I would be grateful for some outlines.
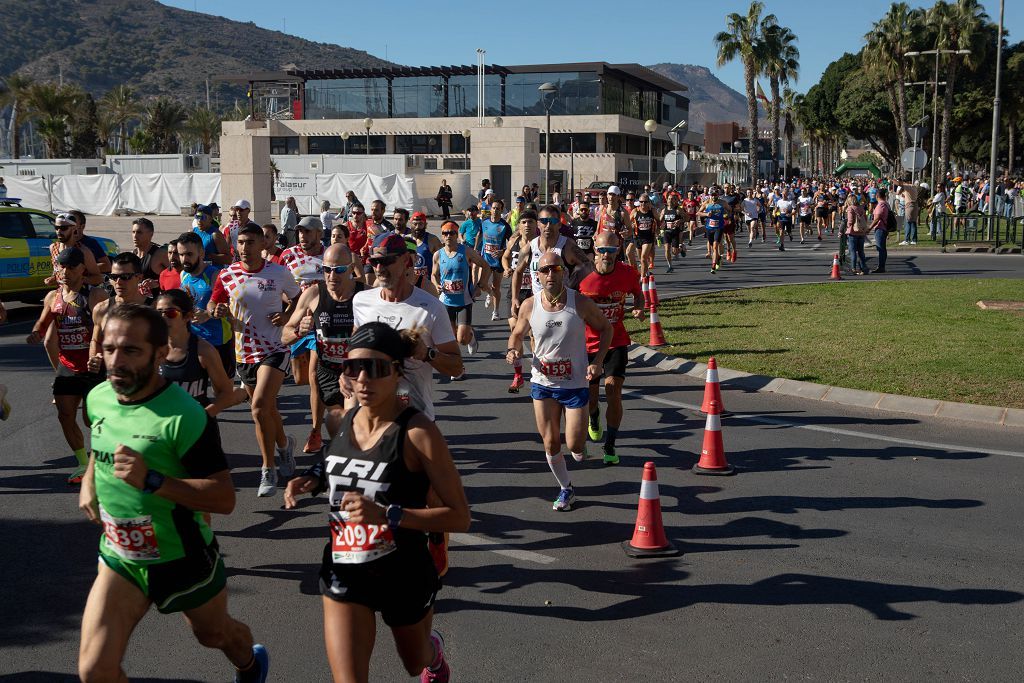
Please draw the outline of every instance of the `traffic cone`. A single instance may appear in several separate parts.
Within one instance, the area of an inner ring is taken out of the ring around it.
[[[717,403],[720,410],[724,410],[724,405],[721,394],[716,361],[714,357],[710,357],[708,362],[707,369],[705,390],[701,408],[701,412],[707,414],[710,412],[710,406],[713,401]]]
[[[645,309],[650,309],[651,307],[649,291],[649,282],[647,277],[641,277],[642,283],[642,289]]]
[[[832,266],[830,280],[842,280],[840,270],[839,257],[838,253],[835,252]]]
[[[659,305],[660,301],[658,297],[654,275],[648,275],[648,294],[651,306],[656,307]]]
[[[648,346],[656,348],[667,345],[657,311],[657,306],[650,306],[650,329],[649,342]]]
[[[620,545],[628,556],[636,558],[659,557],[678,555],[680,553],[667,538],[663,525],[655,464],[647,461],[644,467],[635,528],[631,540]]]
[[[717,401],[711,401],[707,417],[702,450],[699,461],[692,469],[693,473],[707,475],[730,475],[735,474],[735,469],[727,463],[725,455],[721,430],[721,417],[720,406]]]

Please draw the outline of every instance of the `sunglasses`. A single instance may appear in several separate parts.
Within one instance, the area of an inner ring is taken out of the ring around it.
[[[184,312],[177,308],[167,308],[165,309],[157,309],[157,312],[161,314],[164,318],[171,319],[175,319],[179,317],[183,316]]]
[[[348,269],[348,265],[338,265],[336,266],[322,265],[318,267],[318,272],[325,274],[329,273],[334,274],[341,274],[345,273]]]
[[[364,215],[365,212],[361,211],[352,211],[351,214],[355,216]]]
[[[358,379],[361,374],[365,372],[368,379],[376,379],[391,376],[393,368],[397,368],[397,361],[386,359],[368,358],[370,359],[342,359],[342,373],[351,379]]]
[[[619,251],[617,246],[605,246],[603,247],[596,247],[595,250],[597,253],[604,254],[613,254]]]
[[[537,269],[539,273],[543,274],[556,273],[560,273],[563,271],[563,267],[559,265],[551,265],[547,266],[542,266]]]
[[[110,273],[105,276],[106,282],[123,281],[127,281],[140,275],[137,273]]]
[[[446,231],[441,231],[441,235],[444,236],[456,236],[458,235],[458,231],[454,230],[450,230]]]
[[[391,256],[379,257],[372,257],[368,259],[368,263],[375,268],[380,267],[384,267],[386,268],[392,266],[400,258],[396,255],[389,255]]]
[[[76,226],[62,225],[60,226],[55,226],[56,231],[60,232],[70,230],[74,228]]]
[[[553,225],[560,224],[560,219],[555,217],[542,217],[537,220],[541,223],[548,225]]]

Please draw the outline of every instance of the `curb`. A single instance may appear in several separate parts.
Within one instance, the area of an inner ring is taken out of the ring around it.
[[[938,417],[1015,428],[1024,428],[1024,409],[1019,409],[954,402],[860,390],[754,374],[718,367],[720,384],[731,387],[761,393],[772,393],[839,404],[854,407],[904,413],[927,417]],[[629,347],[628,357],[635,362],[699,379],[706,378],[707,364],[667,355],[649,347],[634,344]]]

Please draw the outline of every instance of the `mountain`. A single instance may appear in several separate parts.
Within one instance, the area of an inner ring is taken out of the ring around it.
[[[745,127],[748,118],[746,96],[729,87],[715,76],[707,67],[685,64],[661,63],[647,67],[688,87],[686,94],[690,99],[690,130],[703,131],[705,123],[734,121]],[[767,118],[763,108],[759,108],[759,127],[765,127]]]
[[[165,6],[153,0],[0,0],[0,13],[9,39],[0,41],[0,77],[17,71],[41,80],[59,80],[77,83],[97,97],[118,84],[129,84],[142,96],[168,95],[189,104],[206,99],[206,77],[258,71],[279,70],[287,64],[300,68],[334,68],[386,66],[390,64],[365,52],[335,45],[310,41],[224,18]],[[231,96],[244,96],[244,89],[211,82],[211,97],[220,99],[220,105],[231,107]]]

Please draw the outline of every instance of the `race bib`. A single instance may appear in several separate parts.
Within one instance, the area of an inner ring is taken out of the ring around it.
[[[593,239],[588,237],[577,237],[576,241],[579,248],[584,251],[591,251],[593,247]]]
[[[572,361],[568,359],[546,361],[538,360],[539,371],[546,376],[553,379],[564,379],[569,378],[573,375]]]
[[[499,244],[494,244],[486,242],[484,244],[484,253],[495,258],[501,255],[502,250]]]
[[[348,513],[341,511],[329,513],[329,525],[331,538],[332,561],[339,564],[361,564],[375,560],[392,552],[396,549],[393,533],[388,525],[357,524],[347,521]]]
[[[86,327],[74,327],[58,331],[58,343],[60,348],[65,351],[89,349],[90,336]]]
[[[157,560],[161,557],[159,550],[151,516],[147,515],[131,518],[117,518],[110,515],[101,506],[100,511],[105,534],[109,548],[119,556],[127,560]]]
[[[707,228],[712,230],[717,229],[721,226],[721,221],[718,219],[709,218],[707,224]]]
[[[442,291],[449,294],[458,294],[464,292],[464,281],[460,279],[455,280],[446,280],[442,282]]]
[[[319,354],[321,360],[338,365],[346,358],[347,350],[348,338],[329,338],[325,337],[320,340],[321,348]]]
[[[609,322],[614,324],[622,320],[624,311],[624,307],[618,303],[607,305],[599,305],[600,310],[602,311]]]

